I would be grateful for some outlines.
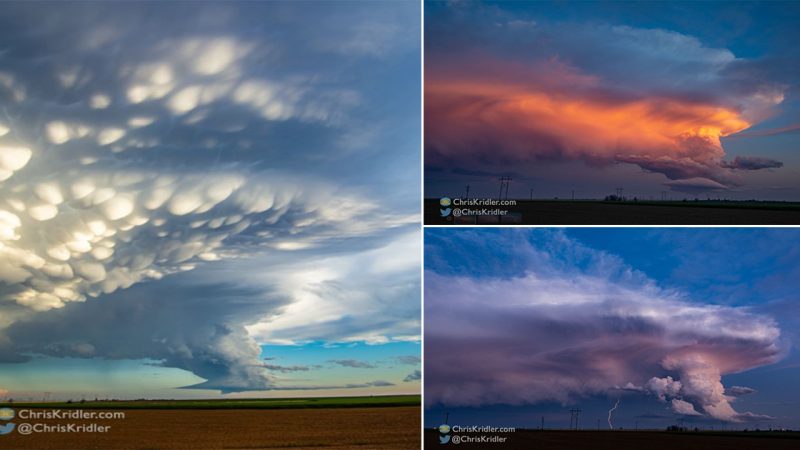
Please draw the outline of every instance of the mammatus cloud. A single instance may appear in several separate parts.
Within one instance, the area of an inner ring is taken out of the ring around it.
[[[297,299],[272,277],[283,268],[318,264],[335,254],[343,259],[395,243],[395,233],[419,221],[415,214],[381,214],[362,188],[352,188],[318,168],[339,165],[355,147],[344,149],[340,141],[352,131],[353,109],[365,102],[361,94],[328,70],[344,57],[348,65],[365,53],[342,56],[344,49],[293,48],[294,61],[271,37],[289,11],[276,4],[275,25],[248,26],[251,17],[263,17],[263,5],[167,6],[154,15],[151,6],[130,4],[117,8],[93,7],[69,14],[39,5],[12,5],[0,14],[0,33],[7,44],[0,54],[0,307],[0,362],[20,362],[36,356],[155,360],[164,365],[189,370],[207,381],[191,386],[226,391],[275,388],[269,366],[260,360],[261,347],[246,326],[267,330],[274,319],[303,315]],[[206,274],[202,291],[186,274],[236,263],[243,291],[230,287],[233,275],[222,281]],[[394,330],[387,320],[375,330],[356,320],[362,334],[389,341]],[[295,139],[302,134],[330,142],[323,152],[309,140]],[[302,58],[326,62],[311,73]],[[414,334],[411,319],[400,327],[408,335]],[[415,279],[404,277],[406,292],[411,292]],[[22,24],[40,23],[33,35]],[[326,324],[338,317],[331,315],[316,319]],[[321,336],[336,336],[333,324]],[[296,368],[272,367],[277,373]],[[378,54],[393,51],[387,43]],[[377,273],[371,283],[382,284]]]
[[[518,257],[529,265],[520,275],[495,275],[441,274],[430,268],[425,273],[426,353],[438,355],[426,363],[426,401],[432,404],[471,406],[494,404],[527,404],[548,401],[569,402],[586,395],[612,395],[624,391],[651,393],[671,405],[676,413],[690,414],[694,411],[720,420],[733,421],[746,420],[747,414],[738,413],[732,406],[734,397],[726,395],[720,377],[778,361],[783,353],[779,344],[780,331],[772,318],[740,308],[699,303],[676,292],[665,290],[602,252],[564,265],[561,261],[591,251],[553,232],[550,244],[520,248]],[[478,244],[471,240],[482,237],[464,233],[449,237],[443,245],[469,248]],[[521,237],[509,232],[506,239],[486,237],[494,244],[517,246]],[[481,267],[493,267],[496,256],[491,252],[480,253]]]
[[[670,180],[701,180],[728,188],[741,184],[737,171],[781,167],[780,162],[760,157],[738,157],[728,162],[720,139],[740,132],[769,117],[774,107],[783,101],[785,86],[741,73],[736,68],[749,64],[726,49],[710,48],[694,37],[670,31],[594,24],[540,23],[525,27],[489,26],[478,12],[456,7],[457,12],[443,12],[427,21],[425,105],[426,163],[431,165],[473,168],[494,164],[521,163],[533,161],[579,160],[591,165],[634,164],[646,171],[660,173]],[[493,10],[483,15],[497,19],[498,12]],[[461,30],[457,39],[452,36],[454,28]]]

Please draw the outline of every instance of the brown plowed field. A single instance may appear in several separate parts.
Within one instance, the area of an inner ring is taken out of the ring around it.
[[[0,449],[50,449],[67,450],[74,449],[123,450],[186,449],[270,449],[281,448],[304,449],[334,448],[341,449],[420,449],[420,407],[380,407],[367,408],[288,409],[282,410],[257,409],[205,410],[124,410],[125,419],[73,420],[69,419],[47,420],[17,418],[13,420],[18,426],[23,423],[65,424],[72,423],[80,424],[93,423],[112,426],[108,433],[70,433],[52,432],[21,435],[18,429],[9,434],[0,436]]]

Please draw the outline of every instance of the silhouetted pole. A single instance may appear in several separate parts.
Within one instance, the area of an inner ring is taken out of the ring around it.
[[[505,188],[506,196],[506,200],[508,197],[508,191],[510,182],[513,178],[504,176],[499,178],[500,182],[501,182],[500,187],[500,194],[498,198],[498,200],[502,200],[503,198],[503,191]]]
[[[544,416],[542,416],[541,419],[541,430],[544,430]]]
[[[579,426],[579,415],[581,411],[579,408],[575,408],[570,410],[571,415],[570,424],[570,429],[578,430]],[[573,426],[573,420],[574,422],[574,429]]]
[[[466,199],[469,199],[469,191],[470,187],[468,183],[466,186]]]

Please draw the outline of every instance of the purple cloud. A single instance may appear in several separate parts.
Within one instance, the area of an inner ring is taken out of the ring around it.
[[[564,267],[537,254],[528,258],[538,262],[521,275],[510,278],[438,274],[429,270],[425,273],[426,355],[436,355],[426,360],[426,401],[429,405],[474,406],[493,404],[532,404],[548,401],[568,402],[589,395],[619,395],[620,391],[654,396],[670,405],[675,414],[706,415],[716,419],[735,422],[747,420],[753,413],[738,413],[732,406],[734,397],[726,393],[721,376],[776,362],[783,354],[778,326],[772,318],[743,308],[703,304],[674,291],[663,289],[631,268],[598,252],[596,267],[576,269]],[[588,250],[573,243],[575,253]]]

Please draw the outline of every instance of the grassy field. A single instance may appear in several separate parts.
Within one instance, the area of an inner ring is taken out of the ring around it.
[[[503,443],[480,444],[460,442],[459,447],[474,448],[533,449],[542,450],[584,449],[613,450],[672,450],[676,449],[687,450],[787,450],[800,448],[800,432],[703,432],[625,431],[610,431],[518,430],[513,433],[498,433],[497,436],[504,436],[509,439]],[[439,434],[436,430],[425,429],[425,448],[434,448],[439,444]],[[460,436],[478,436],[474,434],[460,434]]]
[[[321,408],[345,408],[419,406],[421,402],[421,395],[398,395],[396,396],[336,397],[299,398],[259,399],[160,400],[87,401],[83,402],[28,402],[0,403],[0,406],[9,406],[15,408],[96,409],[298,409]]]
[[[549,200],[519,200],[516,206],[502,207],[515,215],[516,223],[535,225],[796,225],[800,224],[800,203],[792,202],[720,201],[660,201],[612,202],[581,200],[571,201]],[[451,218],[442,218],[439,209],[438,199],[425,199],[425,223],[433,225],[452,224],[475,224],[475,218],[467,219],[463,217],[455,221]],[[484,218],[483,223],[497,223],[496,216]],[[494,222],[484,219],[495,219]]]

